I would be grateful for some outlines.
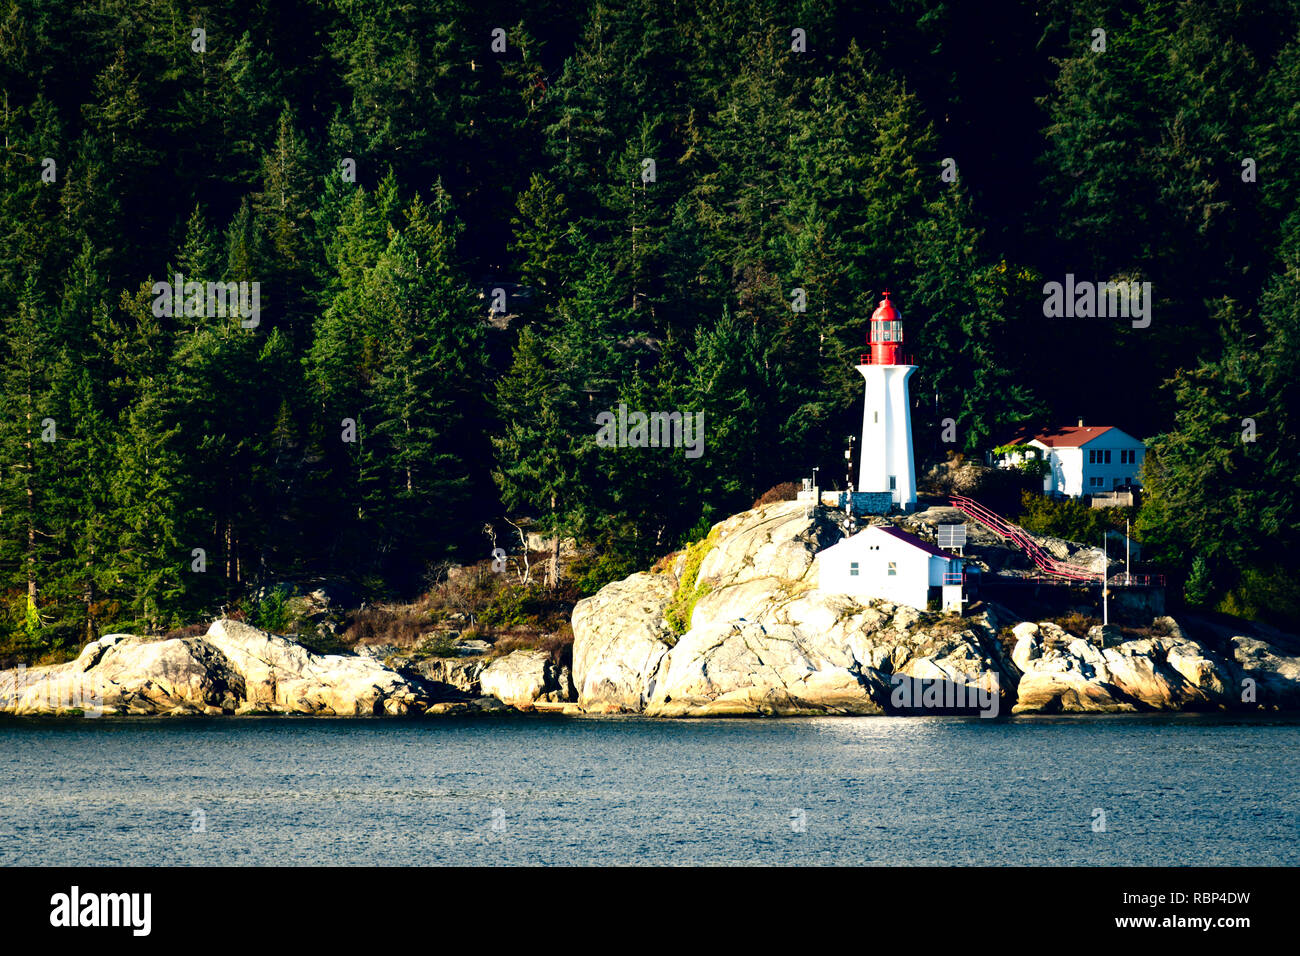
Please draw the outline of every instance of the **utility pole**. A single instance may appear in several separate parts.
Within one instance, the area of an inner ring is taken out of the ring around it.
[[[1103,532],[1103,562],[1102,585],[1103,609],[1103,626],[1108,625],[1108,558],[1107,537],[1105,532]]]

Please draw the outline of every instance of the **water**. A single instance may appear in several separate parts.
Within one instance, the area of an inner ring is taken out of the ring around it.
[[[680,721],[538,717],[343,720],[289,718],[0,721],[0,863],[109,865],[242,864],[875,864],[1296,865],[1300,810],[1300,719],[1179,715],[1143,717],[961,718],[844,718]],[[1094,832],[1094,807],[1105,811],[1105,832]]]

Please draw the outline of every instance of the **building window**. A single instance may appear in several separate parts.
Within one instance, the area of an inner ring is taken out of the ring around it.
[[[850,562],[850,570],[849,572],[850,576],[859,576],[859,562]]]
[[[888,562],[888,569],[887,574],[890,576],[895,576],[897,572],[896,562]]]
[[[1104,457],[1104,464],[1111,464],[1111,450],[1108,449],[1103,451]]]
[[[1089,450],[1089,464],[1097,464],[1097,450]]]
[[[1099,488],[1103,486],[1103,478],[1099,476],[1095,476],[1090,478],[1090,486]]]

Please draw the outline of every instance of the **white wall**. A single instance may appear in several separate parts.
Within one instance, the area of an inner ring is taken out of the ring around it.
[[[1109,491],[1128,480],[1139,484],[1140,470],[1145,457],[1145,450],[1142,443],[1116,428],[1112,428],[1081,447],[1048,448],[1037,441],[1031,442],[1046,451],[1051,470],[1044,480],[1044,492],[1057,492],[1074,498],[1097,491]],[[1110,463],[1090,463],[1090,451],[1111,452]],[[1121,463],[1120,450],[1134,450],[1136,463]],[[1095,477],[1103,479],[1100,486],[1093,485],[1090,480]]]
[[[1061,448],[1048,446],[1036,440],[1030,442],[1040,449],[1049,467],[1049,471],[1044,478],[1043,492],[1077,496],[1081,480],[1079,468],[1079,449],[1068,447]]]
[[[827,593],[843,594],[866,598],[877,598],[908,605],[922,610],[926,609],[930,586],[942,586],[944,573],[950,568],[957,570],[960,566],[957,559],[947,559],[929,554],[874,528],[869,528],[818,553],[819,575],[819,589]],[[852,564],[857,562],[858,574],[852,574]],[[888,574],[890,561],[894,564],[894,574]]]
[[[908,382],[917,367],[903,366],[862,365],[857,368],[865,379],[864,398],[864,418],[857,491],[878,492],[889,490],[889,477],[895,477],[895,487],[891,492],[894,504],[906,509],[916,503],[916,481],[912,441]]]
[[[1139,484],[1140,469],[1145,457],[1145,450],[1142,443],[1118,429],[1112,428],[1080,449],[1081,493],[1091,493],[1097,491],[1109,491],[1128,481]],[[1110,463],[1093,463],[1089,461],[1089,451],[1110,451]],[[1136,450],[1136,463],[1120,464],[1120,450]],[[1091,478],[1099,478],[1103,481],[1099,487],[1091,483]]]

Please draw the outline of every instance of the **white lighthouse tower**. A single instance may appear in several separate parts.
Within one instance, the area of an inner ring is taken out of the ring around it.
[[[917,367],[908,363],[902,351],[903,338],[902,315],[891,302],[887,290],[871,318],[869,337],[870,352],[862,356],[857,369],[865,379],[865,407],[857,491],[869,493],[883,505],[887,492],[890,505],[910,512],[916,505],[916,484],[912,439],[908,382]],[[871,507],[872,511],[888,509]]]

